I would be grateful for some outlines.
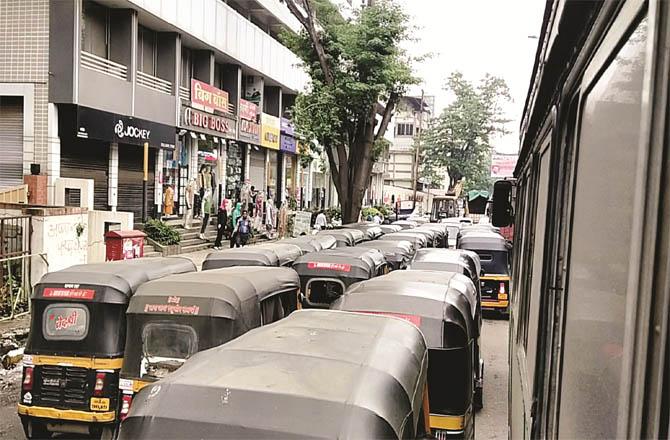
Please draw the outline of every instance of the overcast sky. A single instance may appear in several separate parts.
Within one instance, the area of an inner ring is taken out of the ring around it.
[[[418,41],[408,46],[415,54],[432,53],[433,57],[428,59],[417,67],[417,73],[423,80],[423,84],[412,92],[419,97],[422,86],[426,95],[436,95],[436,114],[448,104],[449,96],[442,88],[449,73],[455,70],[461,71],[467,79],[475,81],[489,73],[503,78],[510,88],[513,101],[508,107],[508,117],[512,120],[508,128],[512,134],[496,141],[494,146],[499,152],[516,153],[518,146],[518,129],[532,69],[536,46],[538,41],[535,37],[539,35],[545,2],[541,0],[397,0],[404,6],[412,21],[418,28],[415,35]]]

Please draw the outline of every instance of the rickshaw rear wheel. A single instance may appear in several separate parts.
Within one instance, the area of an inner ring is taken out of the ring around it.
[[[100,440],[112,440],[116,438],[117,434],[116,430],[116,426],[106,426],[102,428],[100,436]]]
[[[52,433],[47,429],[45,424],[37,421],[31,420],[27,420],[22,423],[24,431],[26,438],[31,439],[49,439],[52,437]]]
[[[475,411],[479,411],[484,408],[483,407],[483,387],[476,387],[474,393],[473,404]]]

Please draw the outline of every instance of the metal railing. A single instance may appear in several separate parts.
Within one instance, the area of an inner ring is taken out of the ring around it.
[[[163,93],[170,95],[172,92],[172,82],[164,80],[143,72],[141,71],[137,71],[137,84],[154,90]]]
[[[31,216],[16,216],[12,217],[0,217],[0,318],[11,318],[18,314],[29,310],[29,300],[31,292],[31,249],[30,245],[31,229]]]
[[[190,101],[191,93],[190,88],[189,88],[181,86],[179,88],[178,94],[179,92],[179,98],[183,100]]]
[[[81,66],[122,80],[127,80],[127,76],[128,70],[126,66],[82,50],[81,53]]]

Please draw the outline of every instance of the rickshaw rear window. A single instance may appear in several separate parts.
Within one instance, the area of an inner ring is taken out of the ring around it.
[[[198,351],[198,338],[196,332],[191,326],[166,322],[167,323],[151,323],[146,325],[143,330],[142,341],[143,353],[145,357],[154,357],[178,359],[184,360],[188,358]]]
[[[491,261],[493,258],[492,254],[482,253],[477,252],[481,261]]]
[[[43,335],[46,340],[82,340],[87,337],[89,322],[89,312],[87,307],[82,304],[61,303],[59,304],[53,304],[46,307],[43,314]]]

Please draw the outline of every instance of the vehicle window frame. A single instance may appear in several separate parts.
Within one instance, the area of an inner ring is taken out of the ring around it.
[[[167,320],[161,320],[159,321],[155,321],[149,322],[143,325],[140,337],[141,347],[141,358],[144,358],[146,354],[145,347],[146,336],[150,329],[157,328],[168,326],[186,330],[194,336],[195,350],[186,357],[184,361],[196,354],[199,350],[200,343],[197,331],[192,326]]]
[[[86,304],[82,303],[74,303],[63,302],[59,303],[47,304],[42,315],[42,337],[47,341],[81,341],[87,338],[91,325],[91,314]],[[56,335],[49,335],[47,332],[47,321],[49,312],[56,308],[70,308],[82,310],[84,311],[86,322],[86,328],[84,334],[76,337],[65,335],[60,336]]]

